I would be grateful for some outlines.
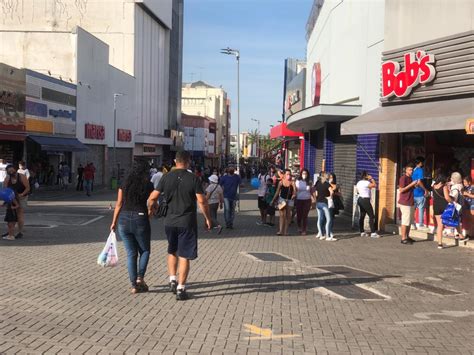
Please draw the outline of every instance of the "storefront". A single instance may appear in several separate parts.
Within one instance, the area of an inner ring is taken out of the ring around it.
[[[24,151],[24,142],[26,138],[25,125],[25,96],[26,90],[25,71],[4,64],[0,64],[0,158],[9,163],[16,163],[23,159]]]
[[[282,158],[284,166],[289,169],[296,173],[300,171],[304,166],[304,136],[302,133],[289,129],[286,123],[281,123],[271,129],[270,135],[272,139],[283,139],[282,148]]]
[[[381,226],[394,223],[397,219],[396,206],[396,197],[397,183],[405,165],[420,156],[425,158],[426,187],[430,188],[432,178],[439,172],[450,173],[456,171],[464,176],[473,175],[472,164],[474,157],[474,136],[468,135],[466,131],[470,119],[474,118],[474,62],[471,57],[474,49],[474,31],[469,31],[384,52],[382,60],[382,91],[380,107],[343,124],[341,130],[343,135],[380,134],[380,175],[379,218]],[[426,222],[430,222],[429,208],[427,209]]]

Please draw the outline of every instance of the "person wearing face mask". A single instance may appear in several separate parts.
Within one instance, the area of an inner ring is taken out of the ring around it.
[[[308,215],[311,208],[311,189],[312,183],[309,177],[309,172],[307,169],[303,169],[300,174],[299,179],[295,182],[296,190],[296,200],[295,204],[296,208],[298,230],[301,235],[306,235]]]
[[[27,205],[28,195],[30,191],[30,185],[28,180],[25,175],[18,173],[13,165],[8,165],[6,168],[7,176],[4,181],[3,186],[10,188],[14,191],[18,201],[19,206],[16,211],[17,213],[17,219],[18,229],[19,233],[14,237],[18,239],[23,237],[24,217],[24,211]]]
[[[291,219],[292,208],[293,208],[296,195],[296,190],[294,182],[292,180],[292,175],[290,169],[285,169],[282,179],[278,185],[275,195],[272,201],[272,205],[276,203],[276,199],[278,198],[279,220],[279,230],[276,235],[288,235],[288,227],[290,223]]]
[[[333,237],[332,228],[333,223],[332,219],[332,215],[329,208],[329,202],[333,195],[334,191],[330,183],[328,182],[329,178],[329,174],[326,172],[320,172],[320,178],[315,185],[316,205],[318,212],[318,233],[316,237],[321,240],[333,241],[337,241],[337,239]]]

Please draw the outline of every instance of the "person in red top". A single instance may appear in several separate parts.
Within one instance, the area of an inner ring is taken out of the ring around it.
[[[398,204],[400,209],[401,215],[401,244],[412,244],[414,240],[409,237],[410,228],[412,223],[414,219],[414,189],[420,184],[420,180],[413,181],[412,176],[414,168],[414,164],[410,163],[405,166],[405,174],[399,178],[399,197]]]
[[[87,196],[89,196],[91,195],[92,185],[94,177],[95,168],[93,168],[92,163],[88,163],[84,169],[84,183],[86,191]]]

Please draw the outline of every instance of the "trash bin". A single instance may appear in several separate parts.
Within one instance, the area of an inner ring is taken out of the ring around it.
[[[111,179],[111,189],[113,190],[117,190],[118,183],[117,178],[113,177]]]

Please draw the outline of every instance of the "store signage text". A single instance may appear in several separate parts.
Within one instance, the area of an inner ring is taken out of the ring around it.
[[[127,142],[131,142],[132,138],[131,130],[123,129],[117,129],[117,139],[118,141]]]
[[[156,146],[152,145],[143,145],[143,152],[146,153],[155,153],[156,151]]]
[[[105,138],[105,127],[100,125],[90,124],[85,124],[85,138],[89,139],[104,140]]]
[[[474,118],[470,119],[469,118],[466,122],[466,128],[465,126],[466,133],[470,135],[474,135]]]
[[[420,50],[415,53],[406,53],[404,56],[404,70],[401,70],[399,62],[389,61],[382,63],[382,98],[388,98],[394,95],[398,97],[405,97],[409,95],[414,87],[419,84],[426,84],[434,80],[436,74],[436,70],[434,66],[435,58],[434,54],[426,54],[425,52]]]
[[[71,111],[65,110],[63,110],[49,109],[49,115],[55,117],[55,118],[58,117],[70,119],[75,120],[76,116],[76,111],[72,110]]]
[[[291,109],[292,106],[296,104],[296,103],[300,101],[300,91],[298,90],[288,95],[287,102],[287,110]]]
[[[312,102],[313,106],[315,106],[319,105],[320,101],[321,81],[321,68],[320,63],[314,63],[312,71],[311,93]]]

